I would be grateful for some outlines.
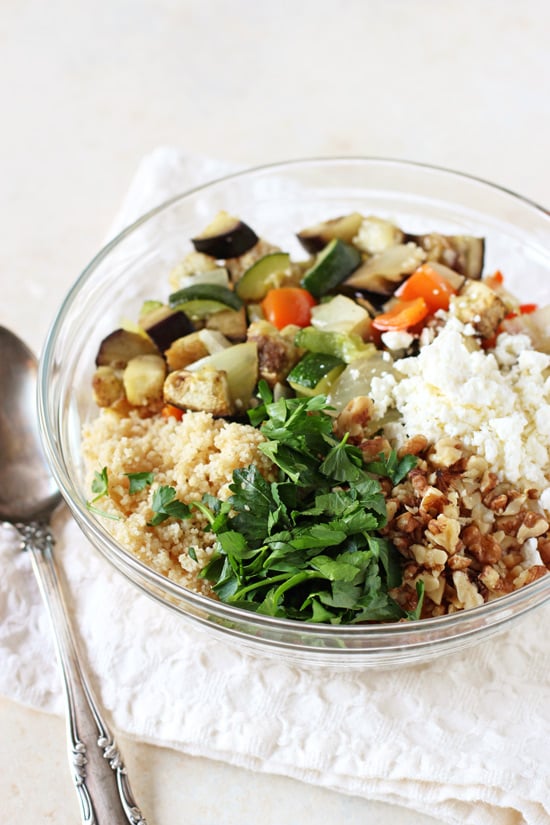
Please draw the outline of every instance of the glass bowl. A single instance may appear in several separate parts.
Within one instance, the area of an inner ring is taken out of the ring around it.
[[[217,180],[174,198],[140,218],[97,254],[68,293],[50,330],[40,364],[39,385],[39,417],[44,446],[58,485],[78,524],[94,546],[123,576],[166,608],[242,647],[313,664],[347,667],[391,666],[425,660],[461,649],[496,633],[550,597],[550,575],[513,593],[479,607],[435,619],[375,625],[330,626],[278,619],[251,613],[193,593],[148,568],[113,540],[98,518],[87,509],[80,441],[81,426],[97,414],[90,387],[96,351],[101,338],[120,325],[120,317],[136,318],[143,299],[168,293],[167,273],[191,247],[189,240],[222,208],[242,218],[262,236],[299,257],[304,257],[293,232],[321,220],[354,211],[390,218],[410,232],[437,231],[446,233],[483,235],[486,239],[485,271],[504,269],[508,288],[527,301],[550,302],[550,216],[544,209],[506,190],[474,178],[430,166],[384,159],[351,158],[296,161],[253,169]]]

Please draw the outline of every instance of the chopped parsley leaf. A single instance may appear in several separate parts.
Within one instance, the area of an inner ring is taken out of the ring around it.
[[[129,493],[132,495],[143,490],[152,484],[154,479],[154,474],[151,472],[135,472],[125,474],[129,480]]]

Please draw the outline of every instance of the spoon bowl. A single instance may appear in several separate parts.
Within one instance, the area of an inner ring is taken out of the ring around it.
[[[124,765],[82,669],[53,553],[54,542],[48,520],[61,499],[44,457],[39,436],[36,409],[37,360],[26,345],[13,333],[0,325],[0,522],[8,522],[20,533],[23,549],[29,551],[33,568],[51,621],[65,692],[67,712],[69,756],[83,821],[87,825],[147,825],[132,796]]]
[[[8,329],[0,326],[0,391],[1,395],[0,414],[0,520],[11,522],[25,522],[48,517],[60,501],[60,494],[50,473],[42,451],[35,408],[37,365],[35,357],[25,344]]]

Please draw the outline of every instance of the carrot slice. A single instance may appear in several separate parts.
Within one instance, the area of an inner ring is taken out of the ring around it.
[[[405,330],[421,322],[429,313],[428,307],[423,297],[418,297],[412,300],[406,301],[400,300],[387,312],[377,316],[373,319],[372,326],[381,331],[398,331]]]
[[[161,413],[163,417],[175,417],[178,421],[182,419],[184,412],[181,408],[175,406],[170,404],[165,404],[162,409]]]
[[[492,275],[484,277],[484,282],[491,288],[496,290],[503,285],[504,277],[501,271],[497,269]]]
[[[261,304],[265,319],[279,329],[291,324],[302,327],[309,326],[311,319],[311,309],[317,302],[308,290],[298,287],[280,287],[269,290]]]
[[[432,314],[438,310],[448,310],[451,296],[457,292],[447,279],[428,264],[423,264],[414,271],[395,293],[402,301],[410,301],[422,296],[429,310]]]

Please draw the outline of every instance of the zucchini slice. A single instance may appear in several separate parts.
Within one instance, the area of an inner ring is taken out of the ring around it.
[[[354,333],[349,333],[319,330],[311,326],[302,329],[297,333],[294,341],[297,346],[312,352],[335,356],[347,364],[359,358],[377,352],[374,343],[365,343],[360,336]]]
[[[327,394],[333,383],[344,370],[345,364],[340,358],[329,354],[309,352],[296,364],[287,376],[288,383],[297,394],[304,396],[313,396],[321,394]]]
[[[232,216],[225,211],[221,211],[201,234],[191,239],[196,251],[203,253],[217,259],[225,259],[239,257],[250,249],[258,242],[258,238],[254,231],[245,223],[239,219]]]
[[[319,253],[313,266],[307,270],[302,279],[302,286],[308,290],[316,298],[321,297],[351,276],[361,263],[361,253],[354,247],[336,237]]]
[[[290,254],[282,252],[272,252],[263,256],[253,263],[244,273],[237,283],[235,288],[238,295],[243,301],[257,302],[263,299],[270,288],[277,287],[281,285],[290,267]]]
[[[170,294],[169,299],[170,307],[180,310],[192,319],[202,319],[213,313],[228,309],[239,310],[242,305],[242,300],[230,289],[216,284],[204,283],[186,287]]]

